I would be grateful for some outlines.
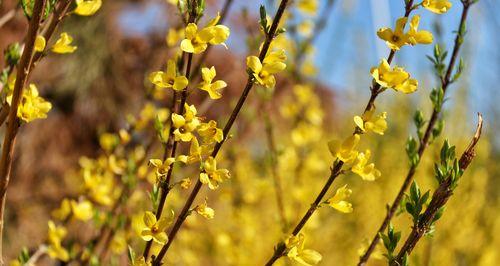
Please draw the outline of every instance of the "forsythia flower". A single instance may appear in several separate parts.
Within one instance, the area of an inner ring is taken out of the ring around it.
[[[43,35],[37,35],[35,41],[34,46],[34,50],[37,52],[43,52],[46,46],[46,41]]]
[[[75,13],[81,16],[90,16],[96,13],[100,8],[102,4],[102,0],[76,0],[76,4],[77,6],[75,10],[74,11]]]
[[[406,17],[399,18],[396,22],[396,26],[394,30],[387,28],[382,28],[377,31],[378,37],[385,41],[389,48],[393,50],[399,50],[403,46],[407,44],[414,45],[418,43],[423,44],[428,44],[432,43],[433,39],[432,34],[427,31],[418,31],[418,27],[420,16],[419,15],[413,17],[410,23],[410,30],[406,33],[403,31],[407,21]]]
[[[202,152],[202,150],[196,137],[193,137],[191,141],[190,146],[189,155],[179,155],[177,158],[178,161],[188,164],[190,164],[201,160]]]
[[[209,93],[209,97],[212,99],[218,99],[222,97],[221,93],[218,91],[227,86],[226,82],[222,80],[218,80],[212,83],[212,81],[215,77],[216,75],[216,71],[214,67],[209,68],[203,68],[201,69],[203,82],[198,85],[198,88],[205,91]]]
[[[169,225],[172,221],[174,213],[172,212],[170,217],[161,217],[158,221],[155,216],[151,211],[146,211],[143,216],[143,220],[146,227],[142,229],[141,234],[142,239],[146,241],[152,240],[162,245],[168,243],[168,237],[165,231]]]
[[[274,88],[276,82],[275,78],[273,74],[275,74],[285,69],[287,65],[283,62],[286,60],[286,56],[284,50],[270,52],[264,59],[262,63],[259,58],[255,56],[251,56],[247,57],[247,64],[248,68],[250,68],[257,83],[264,86],[268,88]]]
[[[355,160],[358,153],[356,149],[360,139],[360,135],[356,134],[354,134],[349,137],[341,143],[338,141],[331,141],[328,143],[329,149],[332,154],[334,157],[339,159],[346,163],[347,163],[351,162]]]
[[[216,162],[214,158],[210,156],[206,160],[203,164],[204,172],[200,173],[200,180],[203,184],[207,184],[210,189],[214,190],[218,187],[219,183],[223,183],[224,179],[228,179],[230,176],[229,171],[226,169],[217,169]]]
[[[155,167],[155,172],[157,179],[161,180],[164,176],[165,177],[170,169],[171,165],[175,162],[175,159],[173,158],[168,158],[163,162],[162,160],[158,159],[151,159],[150,158],[149,163]]]
[[[194,209],[198,214],[208,219],[213,219],[214,217],[215,212],[212,208],[208,207],[206,200],[205,201],[205,202],[201,204],[196,206]]]
[[[410,29],[407,34],[408,36],[408,40],[409,44],[413,45],[420,44],[429,44],[433,42],[433,34],[428,31],[423,30],[418,32],[418,28],[420,20],[420,16],[416,15],[411,20],[410,25]]]
[[[198,129],[198,134],[203,138],[203,142],[206,143],[210,144],[216,142],[221,142],[223,139],[223,132],[221,129],[217,128],[217,122],[213,120],[211,120],[207,123],[202,123]]]
[[[177,74],[177,68],[176,64],[174,60],[168,60],[166,72],[160,71],[152,72],[149,76],[150,82],[157,86],[161,88],[172,88],[173,90],[180,91],[187,87],[188,83],[188,79],[184,76],[180,75],[179,77]]]
[[[352,194],[351,190],[347,188],[347,185],[344,185],[344,186],[338,189],[337,190],[334,196],[328,200],[327,199],[327,204],[333,208],[343,213],[350,213],[353,211],[352,204],[346,201],[347,198]]]
[[[44,100],[43,98],[39,96],[38,90],[34,84],[30,84],[28,88],[23,91],[23,95],[17,112],[17,116],[26,122],[30,122],[36,119],[41,119],[46,118],[48,113],[52,107],[51,103]]]
[[[53,52],[61,54],[70,53],[74,52],[77,48],[77,46],[72,46],[71,43],[73,42],[73,38],[65,32],[61,33],[60,37],[53,46],[52,49]]]
[[[382,59],[378,67],[373,67],[370,72],[377,83],[383,87],[387,87],[405,93],[411,93],[416,90],[418,85],[418,81],[414,79],[411,79],[409,74],[403,68],[399,67],[395,67],[391,70],[390,66],[386,60]]]
[[[373,109],[364,114],[361,118],[360,116],[355,116],[354,119],[355,124],[363,131],[373,131],[373,132],[378,134],[383,135],[385,130],[387,129],[386,115],[386,111],[374,117],[373,115],[374,111],[374,109]]]
[[[200,125],[200,121],[198,117],[196,117],[197,111],[194,105],[189,105],[186,103],[184,107],[185,111],[184,115],[172,114],[172,118],[173,126],[176,128],[174,132],[175,140],[176,141],[182,140],[180,141],[186,142],[190,141],[195,136],[191,133]]]
[[[205,27],[198,31],[198,26],[194,23],[189,23],[185,30],[185,39],[181,43],[181,48],[183,52],[198,54],[206,50],[209,44],[214,45],[221,44],[225,46],[224,41],[229,37],[230,31],[228,27],[223,25],[216,25],[220,19],[220,15],[217,15],[216,18],[212,19]]]
[[[75,218],[83,221],[87,221],[92,218],[94,214],[93,210],[93,206],[91,202],[87,200],[84,200],[80,202],[73,200],[71,202],[71,206],[72,212]]]
[[[285,242],[285,244],[288,250],[286,256],[301,264],[306,266],[315,265],[320,262],[322,258],[321,254],[316,251],[309,249],[304,249],[304,235],[300,233],[298,236],[292,236],[288,238]]]
[[[448,0],[425,0],[422,2],[422,6],[430,11],[438,14],[442,14],[447,12],[452,6],[452,3]]]
[[[366,150],[365,153],[360,152],[357,157],[357,159],[351,170],[355,173],[359,175],[363,180],[369,181],[373,181],[377,178],[381,176],[381,172],[377,169],[375,169],[375,167],[374,163],[367,164],[371,156],[371,154],[370,150]]]
[[[398,50],[407,43],[407,37],[405,33],[404,32],[404,28],[407,21],[407,17],[403,17],[398,19],[397,19],[395,28],[394,30],[385,27],[378,30],[377,33],[378,37],[386,41],[386,44],[393,50]]]
[[[49,247],[48,245],[47,253],[51,258],[58,259],[64,261],[69,261],[69,255],[68,251],[61,246],[62,239],[67,235],[67,231],[64,227],[60,226],[56,226],[53,221],[49,221],[48,224],[49,229],[48,234],[48,241]]]

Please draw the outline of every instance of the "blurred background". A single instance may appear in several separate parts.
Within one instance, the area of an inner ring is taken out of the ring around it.
[[[390,52],[376,34],[377,29],[385,26],[392,27],[395,20],[403,14],[403,0],[337,0],[330,2],[320,0],[316,14],[293,13],[290,24],[297,26],[304,19],[315,19],[331,5],[323,30],[313,40],[314,49],[308,53],[307,89],[302,89],[289,72],[280,76],[272,99],[268,100],[260,88],[252,93],[234,131],[235,137],[228,142],[221,164],[232,172],[232,178],[214,193],[207,193],[216,212],[215,219],[207,221],[199,217],[190,217],[186,229],[181,232],[167,260],[171,265],[260,265],[271,254],[273,246],[283,235],[277,214],[271,168],[276,167],[283,182],[285,213],[290,223],[294,224],[309,206],[328,175],[331,158],[326,144],[330,139],[345,136],[353,129],[352,117],[360,113],[369,97],[370,69]],[[79,195],[78,161],[81,156],[95,157],[100,154],[99,135],[106,132],[116,132],[127,124],[126,116],[139,114],[146,102],[151,100],[152,89],[146,76],[164,66],[167,59],[175,54],[175,48],[168,47],[165,40],[168,29],[178,24],[178,15],[175,7],[163,0],[104,1],[102,9],[90,19],[72,16],[64,22],[61,30],[71,33],[79,50],[68,56],[50,55],[37,68],[31,80],[37,83],[42,95],[54,105],[49,117],[23,127],[16,143],[16,153],[8,194],[4,253],[10,258],[15,258],[23,246],[34,249],[45,240],[50,211],[58,207],[62,198]],[[478,155],[460,183],[432,237],[423,239],[412,256],[411,265],[497,265],[500,258],[500,194],[499,167],[500,129],[497,87],[500,81],[499,19],[500,1],[480,0],[472,9],[468,21],[466,38],[461,54],[465,61],[465,71],[459,81],[450,87],[444,111],[445,125],[443,136],[430,146],[415,177],[424,190],[434,190],[433,165],[445,136],[462,152],[473,134],[477,112],[481,112],[485,120],[484,134],[478,149]],[[430,62],[423,55],[432,55],[433,45],[404,47],[396,56],[395,63],[406,68],[419,82],[419,90],[410,96],[388,91],[378,98],[377,109],[388,112],[389,128],[384,137],[368,135],[361,146],[372,149],[373,159],[382,174],[381,179],[368,183],[350,173],[336,180],[335,188],[348,184],[352,191],[353,213],[345,215],[326,208],[318,212],[305,229],[306,245],[324,255],[320,265],[355,265],[359,249],[372,237],[385,215],[385,205],[394,199],[408,168],[404,147],[407,137],[415,132],[411,118],[416,110],[422,110],[425,118],[430,115],[431,105],[428,95],[437,82]],[[216,66],[218,78],[224,79],[229,85],[221,101],[203,106],[204,94],[194,92],[187,102],[197,105],[204,116],[214,119],[223,125],[246,80],[245,56],[257,53],[250,37],[259,34],[257,23],[259,6],[263,1],[273,15],[276,6],[273,0],[251,1],[233,0],[224,24],[232,28],[227,50],[222,47],[213,47],[203,65]],[[453,6],[449,12],[438,16],[422,9],[416,11],[421,17],[420,29],[432,30],[436,42],[451,50],[461,11],[460,1],[452,0]],[[0,25],[0,49],[4,50],[11,42],[23,42],[27,24],[21,10],[17,9],[12,18]],[[304,94],[312,93],[307,98],[318,108],[306,118],[310,124],[300,122],[300,115],[290,110],[303,104]],[[277,165],[270,163],[265,121],[271,121],[278,157]],[[394,219],[394,225],[406,235],[410,229],[410,218],[402,214]],[[207,18],[223,8],[225,0],[207,0]],[[17,0],[2,0],[0,8],[0,18],[16,7]],[[181,208],[185,192],[175,192],[169,203],[174,210]],[[384,259],[376,255],[368,265],[385,265]]]

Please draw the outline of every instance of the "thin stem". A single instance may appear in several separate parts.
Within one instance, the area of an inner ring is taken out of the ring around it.
[[[418,164],[411,166],[399,191],[395,199],[389,209],[387,214],[365,253],[361,256],[357,266],[363,265],[366,263],[373,252],[380,239],[380,233],[384,232],[398,208],[406,190],[408,189],[412,182],[418,166]],[[442,80],[442,88],[445,96],[447,89],[451,83],[450,79],[462,42],[461,43],[460,29],[465,26],[467,16],[470,5],[464,3],[462,13],[457,35],[455,41],[453,50],[445,76]],[[423,137],[420,142],[418,152],[419,157],[421,159],[426,149],[429,144],[431,135],[440,114],[441,106],[437,108],[434,108],[428,123]]]
[[[178,231],[187,217],[190,209],[194,201],[202,186],[202,182],[198,179],[186,202],[169,233],[168,237],[169,241],[163,246],[153,264],[156,265],[160,265],[162,260],[169,248],[172,242],[173,242]],[[216,144],[212,153],[212,157],[216,157],[222,146],[228,138],[229,132],[246,100],[255,82],[250,74],[245,87],[223,130],[223,137],[222,141]],[[288,0],[282,0],[279,6],[270,29],[266,35],[266,39],[262,47],[259,57],[260,61],[263,61],[269,49],[272,40],[274,39],[279,23],[288,3]]]
[[[398,254],[390,264],[392,266],[402,265],[402,262],[405,256],[409,256],[418,242],[428,231],[431,225],[433,224],[435,215],[447,202],[453,193],[452,180],[449,176],[445,181],[440,184],[433,194],[431,201],[422,216],[412,230]],[[475,152],[474,149],[481,136],[482,124],[483,122],[481,114],[478,114],[478,123],[475,134],[469,145],[462,155],[459,161],[459,167],[462,173],[467,169],[475,156]]]
[[[38,30],[40,25],[45,4],[45,0],[38,0],[35,1],[31,19],[30,21],[24,49],[17,69],[17,74],[12,96],[10,112],[8,113],[7,127],[2,148],[2,156],[0,160],[0,236],[0,254],[2,254],[3,219],[5,207],[5,203],[7,187],[9,182],[13,151],[13,148],[19,125],[19,122],[17,116],[17,111],[28,76],[31,62],[33,58],[34,45]],[[0,256],[0,265],[3,265],[3,256]]]
[[[170,191],[170,184],[172,176],[173,171],[173,167],[170,167],[165,178],[161,183],[160,190],[161,188],[161,193],[157,208],[155,215],[158,220],[161,217],[167,197]],[[174,92],[173,102],[171,108],[171,114],[175,109],[177,114],[182,114],[188,95],[188,86],[182,90],[179,100],[179,96],[177,92]],[[172,122],[170,125],[169,134],[165,151],[163,157],[163,161],[168,157],[175,157],[176,152],[178,144],[178,141],[175,141],[174,134],[174,128]],[[189,53],[183,52],[181,57],[183,58],[182,63],[184,63],[184,59],[187,55],[187,63],[185,73],[186,78],[189,80],[191,76],[191,69],[193,58],[193,54]],[[146,244],[143,254],[144,258],[147,259],[153,242],[150,239]],[[196,21],[196,13],[190,11],[189,18],[190,23]],[[195,7],[196,0],[193,0],[192,6],[193,4]],[[179,103],[177,106],[177,101]]]
[[[319,207],[324,197],[337,177],[343,172],[342,169],[344,162],[340,160],[336,160],[333,164],[330,175],[320,192],[309,208],[296,226],[292,232],[292,236],[298,235],[307,222],[314,213]],[[377,97],[384,89],[377,83],[373,82],[371,88],[371,94],[363,113],[365,113],[372,109],[375,105],[375,101]],[[281,241],[276,247],[274,252],[270,259],[264,264],[267,266],[273,265],[278,259],[285,255],[286,245]],[[405,8],[405,17],[408,17],[412,10],[411,7],[414,1],[409,1]],[[390,65],[395,55],[395,51],[391,49],[387,61]],[[359,130],[356,128],[353,134],[360,134]]]

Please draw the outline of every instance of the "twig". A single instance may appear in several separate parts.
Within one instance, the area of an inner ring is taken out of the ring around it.
[[[302,229],[310,218],[319,207],[324,197],[337,177],[343,172],[342,169],[344,162],[337,159],[333,164],[331,168],[331,172],[329,177],[319,193],[307,211],[296,226],[292,232],[292,236],[296,236]],[[374,108],[375,101],[377,97],[383,90],[379,84],[373,81],[371,89],[371,95],[365,108],[363,114]],[[278,259],[285,255],[286,245],[281,241],[275,248],[274,252],[270,259],[264,264],[267,266],[273,265]],[[411,0],[405,7],[405,17],[408,17],[412,10],[413,0]],[[395,51],[391,50],[386,60],[390,65],[395,55]],[[353,134],[359,133],[356,128]]]
[[[194,201],[202,186],[202,182],[198,179],[193,189],[180,213],[175,222],[168,236],[169,241],[163,246],[153,264],[156,265],[160,265],[162,260],[174,239],[178,231],[187,217],[190,209]],[[230,117],[223,130],[223,137],[222,141],[216,144],[212,153],[212,157],[216,157],[220,149],[229,136],[229,132],[246,100],[254,84],[254,81],[250,73],[247,82],[247,83],[235,107],[232,112]],[[288,2],[288,0],[282,0],[274,18],[274,19],[269,31],[266,35],[266,39],[259,55],[260,61],[263,61],[269,49],[271,42],[273,39],[278,28],[278,24],[284,12]]]
[[[453,193],[452,180],[449,176],[444,182],[442,182],[433,194],[432,199],[423,215],[415,226],[397,255],[390,265],[395,266],[402,265],[403,258],[410,255],[417,243],[428,231],[433,222],[435,215],[447,202]],[[466,170],[475,156],[474,148],[479,140],[480,139],[483,121],[481,114],[478,113],[478,123],[475,134],[469,145],[462,155],[459,161],[459,167],[462,173]]]
[[[155,215],[157,219],[160,219],[168,195],[170,191],[170,184],[173,172],[173,167],[170,167],[165,178],[161,183],[160,190],[161,188],[161,193],[159,201]],[[176,114],[182,114],[184,109],[184,104],[186,103],[188,94],[188,86],[182,90],[179,100],[179,96],[177,92],[174,92],[173,102],[171,107],[171,111],[176,110]],[[175,157],[178,141],[175,141],[174,134],[174,128],[172,123],[170,123],[169,136],[168,136],[166,148],[163,157],[163,161],[168,157]],[[184,59],[187,55],[187,64],[185,72],[184,72],[187,79],[189,80],[191,75],[191,69],[193,57],[192,53],[182,52],[182,59],[183,57],[182,64],[184,61]],[[147,259],[153,242],[151,240],[146,243],[145,249],[144,247],[143,257]],[[189,15],[189,23],[196,21],[197,15],[193,7]],[[191,0],[193,1],[192,5],[196,6],[196,0]],[[177,101],[180,103],[177,106]]]
[[[17,111],[21,98],[24,86],[25,86],[29,72],[30,65],[33,58],[34,45],[38,30],[40,25],[45,4],[45,0],[37,0],[35,2],[30,22],[26,39],[26,43],[17,70],[17,74],[13,92],[10,111],[8,115],[7,128],[2,149],[2,156],[0,160],[0,245],[0,254],[2,254],[3,220],[7,187],[9,182],[13,151],[14,144],[19,125],[19,122],[17,116]],[[0,265],[3,265],[3,255],[0,258]]]
[[[366,263],[373,252],[380,239],[380,233],[384,232],[398,208],[406,190],[408,189],[412,182],[418,166],[417,164],[411,166],[407,174],[403,184],[388,212],[382,224],[378,230],[365,253],[360,258],[357,266],[361,266]],[[442,80],[442,84],[443,94],[446,95],[447,88],[451,84],[450,79],[458,54],[460,48],[462,43],[460,39],[460,29],[465,26],[467,16],[470,5],[464,4],[457,35],[456,37],[452,54],[445,76]],[[419,159],[420,157],[421,159],[430,141],[430,137],[439,116],[441,108],[434,108],[434,109],[427,125],[424,136],[420,142],[418,152]]]

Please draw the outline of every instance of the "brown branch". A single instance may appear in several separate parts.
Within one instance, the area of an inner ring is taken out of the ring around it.
[[[5,207],[6,192],[9,181],[14,144],[19,125],[19,121],[17,117],[17,111],[28,76],[31,62],[33,58],[34,45],[38,30],[41,22],[45,4],[45,0],[39,0],[35,1],[26,39],[26,43],[17,70],[17,74],[13,92],[10,111],[8,115],[7,127],[2,148],[2,156],[0,160],[0,245],[0,254],[2,253],[3,219]],[[0,256],[0,265],[3,265],[3,256]]]
[[[169,241],[163,246],[153,264],[156,265],[160,265],[163,258],[168,250],[176,235],[189,213],[189,211],[194,201],[202,186],[202,182],[198,179],[184,206],[181,211],[169,233],[168,237]],[[246,100],[254,84],[254,81],[250,73],[245,87],[223,130],[223,140],[215,145],[212,155],[215,158],[222,146],[228,138],[229,132]],[[266,35],[266,39],[259,55],[260,61],[263,61],[269,49],[271,42],[274,38],[280,21],[289,0],[282,0],[279,6],[269,31]]]
[[[330,177],[329,177],[314,201],[296,226],[292,232],[292,236],[297,236],[307,222],[314,213],[319,207],[324,197],[337,177],[342,173],[342,169],[344,162],[340,160],[336,160],[333,164],[331,171]],[[365,108],[363,114],[374,108],[376,98],[383,90],[379,84],[373,81],[371,89],[371,95]],[[275,248],[274,252],[270,259],[264,264],[267,266],[273,265],[278,259],[285,255],[286,245],[281,241]],[[405,7],[405,17],[408,17],[413,9],[411,8],[413,4],[413,0],[411,0]],[[391,50],[388,56],[387,60],[390,65],[395,55],[395,51]],[[356,128],[353,134],[360,133],[357,128]]]
[[[157,219],[160,219],[168,195],[170,191],[170,184],[173,172],[173,167],[170,167],[168,171],[164,181],[162,181],[160,186],[161,192],[159,201],[155,215]],[[184,108],[184,104],[186,103],[188,95],[188,86],[182,90],[179,100],[179,96],[177,92],[174,92],[173,100],[171,108],[171,114],[175,110],[176,114],[182,115]],[[166,160],[167,157],[175,157],[178,141],[175,141],[174,132],[174,128],[172,123],[170,120],[170,124],[169,135],[167,141],[166,148],[163,156],[163,160]],[[184,52],[182,54],[182,66],[187,55],[187,64],[185,72],[185,77],[189,80],[191,76],[191,69],[193,58],[193,54]],[[151,248],[154,240],[151,240],[146,243],[145,249],[144,247],[143,257],[147,260]],[[197,15],[193,7],[189,15],[189,23],[195,22]],[[193,0],[192,6],[196,6],[197,0]],[[180,102],[177,104],[178,100]]]
[[[453,194],[453,181],[451,177],[448,177],[445,181],[441,183],[434,193],[428,207],[412,230],[410,234],[398,254],[390,264],[394,266],[402,265],[402,262],[405,256],[409,256],[418,242],[429,230],[434,221],[434,218],[436,214],[447,202]],[[478,113],[478,123],[475,134],[469,145],[462,155],[459,161],[459,167],[462,173],[466,170],[475,156],[475,152],[474,149],[481,136],[481,133],[483,121],[481,114]]]
[[[365,253],[361,256],[357,266],[361,266],[366,263],[373,252],[380,239],[380,233],[384,232],[398,208],[406,190],[408,189],[412,182],[418,166],[418,164],[411,166],[401,187],[395,199],[389,209],[387,214]],[[446,95],[447,89],[451,83],[450,79],[461,45],[460,29],[465,26],[467,16],[470,5],[464,4],[456,38],[451,58],[444,78],[441,79],[442,83],[443,94]],[[431,135],[440,114],[441,106],[434,108],[426,128],[424,135],[419,144],[418,155],[420,159],[421,159],[431,139]]]

